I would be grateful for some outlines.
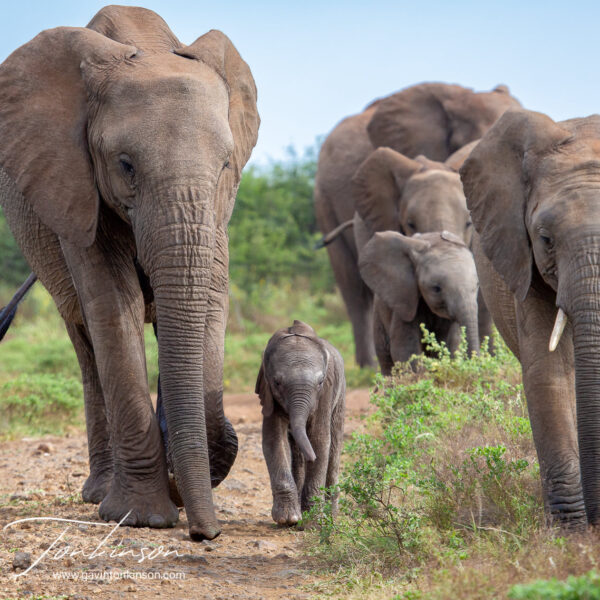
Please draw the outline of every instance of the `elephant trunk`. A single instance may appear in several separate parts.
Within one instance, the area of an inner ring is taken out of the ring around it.
[[[600,280],[598,276],[598,265],[600,261],[600,253],[594,256],[586,255],[579,268],[572,268],[570,292],[564,294],[574,299],[564,308],[572,319],[575,366],[576,408],[580,469],[584,503],[589,524],[595,526],[600,525],[600,311]]]
[[[301,391],[295,393],[290,399],[288,406],[291,432],[294,439],[304,457],[308,462],[312,462],[317,458],[308,437],[306,431],[306,426],[309,414],[311,402],[311,391]]]
[[[162,205],[160,218],[155,220],[151,231],[140,232],[138,246],[141,262],[149,276],[155,298],[162,397],[170,443],[170,452],[177,486],[184,504],[188,520],[190,536],[196,540],[216,538],[220,532],[213,505],[204,403],[203,368],[204,334],[215,239],[214,217],[208,203],[192,192],[177,192],[174,198],[168,198]]]
[[[467,348],[468,356],[471,357],[473,352],[479,354],[480,350],[480,346],[478,320],[478,309],[477,305],[467,307],[465,310],[460,311],[457,321],[461,327],[465,327],[466,331]]]

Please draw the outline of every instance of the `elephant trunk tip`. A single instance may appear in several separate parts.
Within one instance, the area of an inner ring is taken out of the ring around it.
[[[190,525],[189,530],[190,538],[194,541],[212,540],[216,538],[221,534],[221,530],[217,527],[211,526],[207,527],[203,527],[196,525]]]
[[[308,438],[306,434],[305,427],[298,427],[296,428],[292,428],[292,435],[304,457],[308,462],[314,462],[316,459],[316,455]]]

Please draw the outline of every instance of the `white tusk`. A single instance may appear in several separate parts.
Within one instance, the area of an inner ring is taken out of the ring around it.
[[[550,338],[549,347],[549,351],[552,352],[556,349],[563,333],[565,327],[567,323],[567,317],[563,310],[559,308],[553,330]]]

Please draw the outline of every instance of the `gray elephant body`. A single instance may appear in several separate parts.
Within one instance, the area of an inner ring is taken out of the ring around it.
[[[359,269],[365,281],[375,295],[374,310],[374,337],[378,360],[383,374],[389,375],[395,362],[407,362],[412,355],[417,355],[423,352],[421,322],[440,341],[444,341],[452,353],[456,350],[460,341],[460,327],[465,326],[469,352],[479,352],[478,317],[478,281],[472,254],[460,238],[448,232],[437,232],[406,237],[396,232],[379,232],[365,245],[359,259]]]
[[[550,521],[571,527],[600,524],[600,324],[598,316],[600,278],[600,117],[595,116],[556,123],[545,115],[528,111],[510,111],[487,133],[461,168],[461,176],[477,233],[474,237],[474,251],[482,290],[500,333],[521,363],[528,408],[539,463],[546,510]]]
[[[356,206],[351,189],[351,179],[361,164],[377,147],[388,147],[409,157],[423,155],[432,160],[443,161],[472,141],[478,139],[508,108],[520,106],[503,85],[490,92],[477,93],[463,87],[438,83],[425,83],[410,87],[372,103],[363,112],[345,119],[328,135],[321,148],[315,182],[315,211],[318,226],[324,235],[353,218]],[[353,327],[357,363],[362,366],[372,363],[375,353],[372,332],[372,293],[362,280],[358,272],[358,252],[352,231],[345,231],[338,242],[327,247],[335,277]],[[452,229],[444,225],[431,230]],[[401,231],[409,236],[414,232]]]
[[[269,472],[273,497],[272,515],[275,523],[293,525],[299,521],[302,512],[311,508],[313,497],[320,495],[323,487],[331,487],[337,483],[340,457],[343,441],[343,430],[345,403],[345,381],[343,359],[337,350],[327,341],[318,337],[312,327],[295,320],[291,327],[278,330],[268,342],[256,383],[256,392],[260,397],[263,415],[263,451]],[[332,499],[335,509],[336,495]]]
[[[45,31],[10,56],[0,67],[0,199],[8,222],[28,262],[55,301],[74,346],[82,370],[91,473],[83,488],[84,501],[100,502],[101,517],[139,526],[173,527],[179,513],[170,499],[165,456],[148,389],[144,343],[144,320],[155,319],[158,327],[159,361],[166,420],[170,431],[173,466],[193,539],[215,537],[220,531],[212,503],[209,455],[227,454],[227,464],[211,478],[219,482],[229,469],[237,447],[236,435],[224,416],[222,402],[222,366],[228,291],[227,227],[242,170],[256,141],[259,122],[253,76],[229,40],[221,32],[211,31],[189,46],[182,45],[159,16],[145,9],[113,6],[101,10],[86,28],[61,28]]]

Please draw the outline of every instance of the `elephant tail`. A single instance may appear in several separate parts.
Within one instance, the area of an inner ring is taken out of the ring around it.
[[[336,239],[342,233],[348,228],[353,226],[353,219],[350,219],[323,236],[314,246],[315,250],[322,248],[328,245]]]
[[[37,279],[37,276],[33,273],[31,273],[26,280],[20,287],[13,297],[5,307],[0,310],[0,341],[3,339],[13,320],[19,304],[23,299],[28,290],[30,289]]]

